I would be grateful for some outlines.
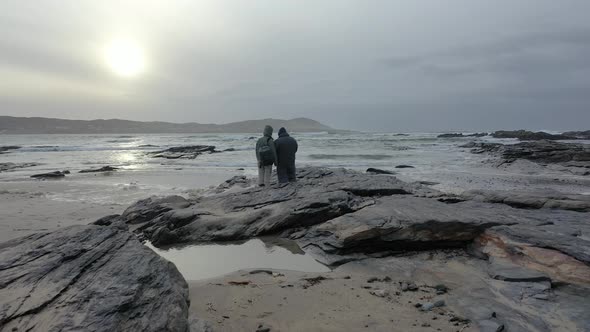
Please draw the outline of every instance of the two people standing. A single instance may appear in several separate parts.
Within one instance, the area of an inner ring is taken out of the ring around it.
[[[277,168],[277,174],[279,183],[295,182],[296,180],[295,155],[297,151],[298,147],[296,140],[289,135],[285,128],[280,128],[276,142],[272,137],[273,128],[267,125],[264,129],[263,136],[257,141],[256,148],[256,155],[258,163],[259,176],[258,181],[259,186],[269,185],[272,172],[273,163]]]

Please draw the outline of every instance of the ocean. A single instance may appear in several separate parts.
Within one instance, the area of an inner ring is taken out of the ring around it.
[[[74,190],[56,193],[53,199],[67,201],[83,201],[100,204],[130,204],[134,201],[152,195],[187,194],[204,187],[216,185],[226,179],[236,175],[257,176],[254,147],[259,134],[245,133],[241,134],[172,134],[84,135],[0,135],[0,146],[15,145],[22,148],[0,155],[0,163],[37,163],[37,166],[0,172],[0,191],[3,183],[19,181],[31,182],[30,175],[59,170],[69,170],[71,174],[64,179]],[[490,137],[476,138],[437,138],[438,133],[344,133],[340,134],[318,133],[293,133],[299,144],[297,156],[297,166],[343,167],[363,171],[370,167],[395,171],[398,177],[406,181],[428,181],[437,183],[436,188],[454,193],[474,187],[480,190],[486,177],[502,175],[503,171],[484,163],[490,156],[473,154],[459,145],[475,140],[513,143],[517,141]],[[214,145],[218,150],[233,149],[227,152],[200,155],[195,159],[171,159],[153,158],[146,153],[185,145]],[[107,165],[121,168],[117,172],[80,174],[78,170],[101,167]],[[407,165],[413,168],[395,168],[400,165]],[[490,185],[505,185],[488,181]]]

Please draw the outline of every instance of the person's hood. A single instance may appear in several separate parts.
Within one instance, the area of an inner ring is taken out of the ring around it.
[[[289,135],[284,127],[282,127],[279,129],[278,136],[280,137],[284,137],[289,136]]]
[[[265,136],[272,137],[273,132],[273,128],[269,125],[266,125],[263,131],[263,135]]]

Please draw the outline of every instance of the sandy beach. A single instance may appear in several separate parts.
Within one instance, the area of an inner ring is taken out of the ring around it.
[[[448,307],[436,308],[430,311],[421,311],[416,305],[445,299],[447,296],[437,296],[435,288],[422,285],[415,291],[402,291],[399,282],[403,275],[387,274],[382,271],[360,271],[348,266],[328,273],[306,273],[283,270],[243,270],[218,278],[201,281],[189,281],[191,300],[190,315],[206,321],[200,323],[216,331],[260,331],[267,327],[271,331],[462,331],[477,331],[473,327],[460,321],[457,315]],[[390,275],[390,279],[381,280]]]

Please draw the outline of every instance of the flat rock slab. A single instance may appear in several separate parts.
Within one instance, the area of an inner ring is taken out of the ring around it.
[[[140,243],[132,233],[112,227],[90,225],[69,227],[48,233],[39,233],[0,244],[0,331],[188,331],[188,287],[186,282],[173,264],[165,260]]]
[[[488,267],[488,273],[490,277],[497,280],[501,280],[511,282],[541,282],[546,281],[550,282],[551,280],[546,274],[533,270],[527,269],[517,265],[510,263],[506,261],[497,260],[493,260]]]
[[[461,196],[466,199],[494,203],[502,203],[516,208],[533,209],[539,209],[543,208],[568,210],[586,212],[590,212],[590,195],[570,194],[565,194],[554,191],[519,192],[517,191],[497,191],[471,190],[463,193]]]
[[[52,172],[44,173],[39,174],[31,175],[31,178],[47,179],[48,178],[61,178],[65,177],[65,175],[71,173],[68,171],[56,171]]]
[[[147,154],[154,158],[179,159],[194,159],[198,156],[202,154],[208,153],[212,153],[221,152],[215,150],[215,146],[199,145],[193,146],[186,146],[172,147],[165,150],[150,152]]]
[[[86,173],[103,172],[109,172],[118,170],[118,168],[116,167],[109,166],[105,166],[97,169],[87,169],[79,171],[79,173]]]
[[[567,143],[544,140],[539,141],[523,142],[517,144],[507,145],[496,143],[479,143],[473,142],[460,146],[466,148],[472,148],[471,152],[477,154],[486,152],[498,155],[508,162],[512,162],[518,159],[524,159],[543,164],[547,164],[576,162],[580,168],[590,164],[590,145],[573,143]]]
[[[141,201],[127,209],[121,217],[128,224],[145,224],[138,229],[156,245],[193,241],[232,240],[243,239],[266,234],[277,233],[284,230],[318,224],[348,213],[356,211],[374,203],[376,197],[391,195],[439,195],[437,191],[428,188],[419,184],[409,184],[389,175],[367,174],[341,169],[334,170],[311,168],[298,171],[298,181],[290,184],[273,184],[267,188],[250,188],[235,192],[225,192],[202,197],[190,201],[178,197],[174,198],[180,206],[175,208],[158,200],[148,201]],[[235,180],[229,184],[240,185]]]

